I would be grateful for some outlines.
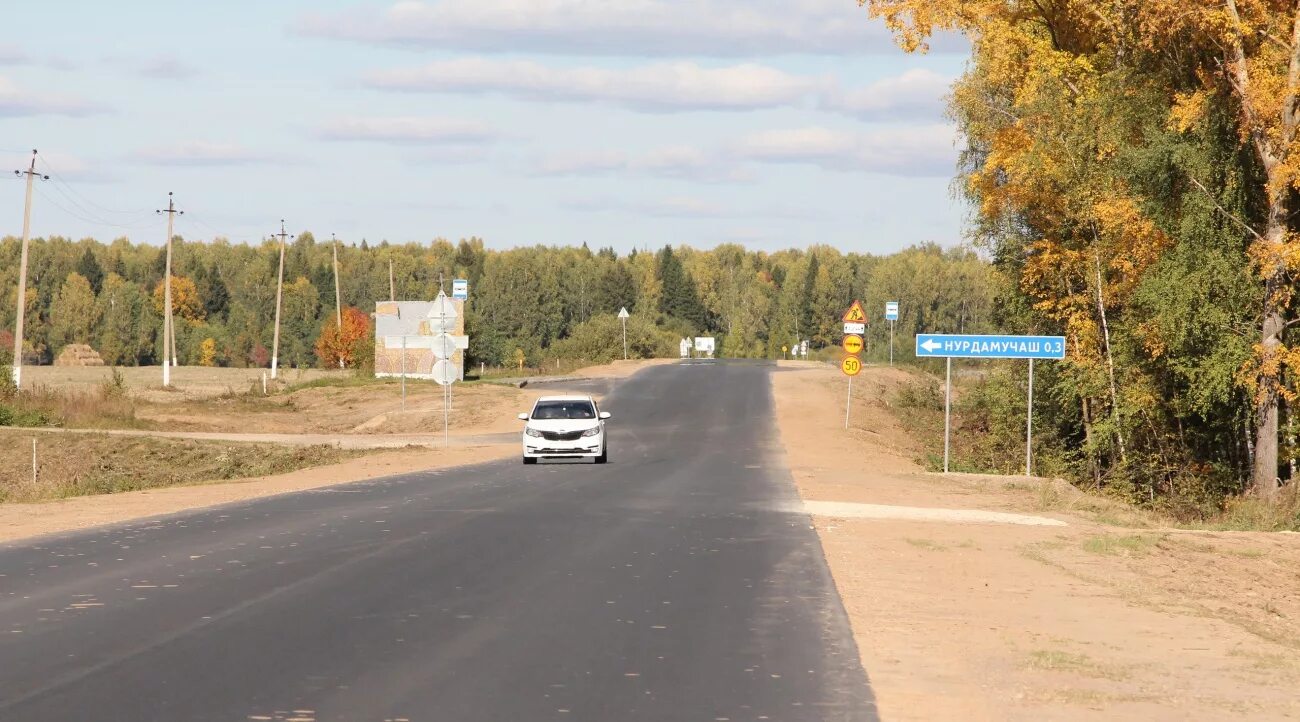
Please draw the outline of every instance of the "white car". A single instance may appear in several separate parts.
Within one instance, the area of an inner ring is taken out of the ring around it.
[[[600,411],[594,399],[589,396],[546,396],[538,399],[530,413],[521,413],[517,418],[527,422],[522,435],[523,464],[535,464],[539,458],[591,458],[599,465],[607,462],[607,447],[604,421],[611,417],[610,413]]]

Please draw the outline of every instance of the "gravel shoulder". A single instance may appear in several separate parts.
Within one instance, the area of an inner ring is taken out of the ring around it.
[[[819,534],[884,720],[1164,720],[1209,719],[1271,720],[1300,717],[1300,549],[1300,535],[1135,529],[1103,523],[1070,488],[1052,480],[925,473],[915,461],[923,452],[890,412],[891,396],[912,380],[904,370],[870,367],[854,383],[851,429],[844,430],[846,383],[837,368],[788,361],[772,374],[779,429],[789,465]],[[1006,523],[989,512],[1064,522],[1065,526]]]

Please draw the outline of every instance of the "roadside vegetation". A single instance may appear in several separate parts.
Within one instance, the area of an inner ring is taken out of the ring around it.
[[[42,433],[0,429],[0,502],[30,502],[97,494],[104,494],[270,475],[340,462],[365,453],[326,447],[287,447],[265,444],[243,444],[85,434]],[[35,441],[36,468],[33,480],[33,441]]]

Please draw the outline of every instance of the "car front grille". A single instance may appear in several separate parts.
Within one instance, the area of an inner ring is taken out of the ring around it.
[[[575,441],[582,438],[583,431],[563,432],[542,431],[543,438],[550,441]]]

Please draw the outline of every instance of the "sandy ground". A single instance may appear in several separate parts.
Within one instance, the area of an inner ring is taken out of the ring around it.
[[[1154,720],[1215,719],[1274,720],[1300,717],[1300,535],[1158,531],[1111,528],[1071,510],[1070,489],[1040,479],[927,474],[913,461],[922,453],[889,412],[888,399],[909,376],[901,370],[871,367],[855,380],[851,430],[844,430],[846,381],[836,368],[792,362],[772,376],[780,430],[793,475],[812,512],[884,720]],[[1065,523],[1065,527],[1014,523],[965,512],[994,512]]]
[[[177,512],[207,506],[422,470],[437,469],[512,457],[519,453],[518,441],[486,443],[471,437],[519,431],[521,424],[515,414],[527,410],[535,397],[556,391],[484,384],[459,390],[452,405],[453,413],[461,409],[454,428],[460,440],[448,449],[407,449],[376,453],[335,465],[313,468],[275,476],[227,482],[34,503],[0,504],[0,542]],[[337,406],[391,405],[386,385],[306,390],[300,393],[323,392],[312,416],[344,415],[357,409],[332,409],[330,398]],[[662,360],[620,362],[581,370],[572,375],[587,378],[624,378],[647,366],[668,361]],[[312,440],[347,439],[355,437],[351,434],[319,434]],[[441,394],[430,390],[429,395],[437,394],[437,431],[441,431]],[[278,429],[291,442],[283,426]],[[173,404],[183,406],[190,402],[183,400]],[[239,436],[232,432],[217,437]],[[244,430],[256,425],[250,421]]]
[[[248,368],[219,368],[188,366],[175,367],[172,371],[173,390],[165,390],[162,386],[162,368],[158,366],[142,367],[118,367],[134,397],[142,400],[160,402],[209,398],[232,392],[239,393],[246,392],[255,384],[260,385],[264,369]],[[54,387],[90,391],[111,376],[112,367],[25,366],[23,370],[24,385],[31,383]],[[324,378],[349,377],[353,372],[315,369],[279,369],[280,381],[292,384]]]

